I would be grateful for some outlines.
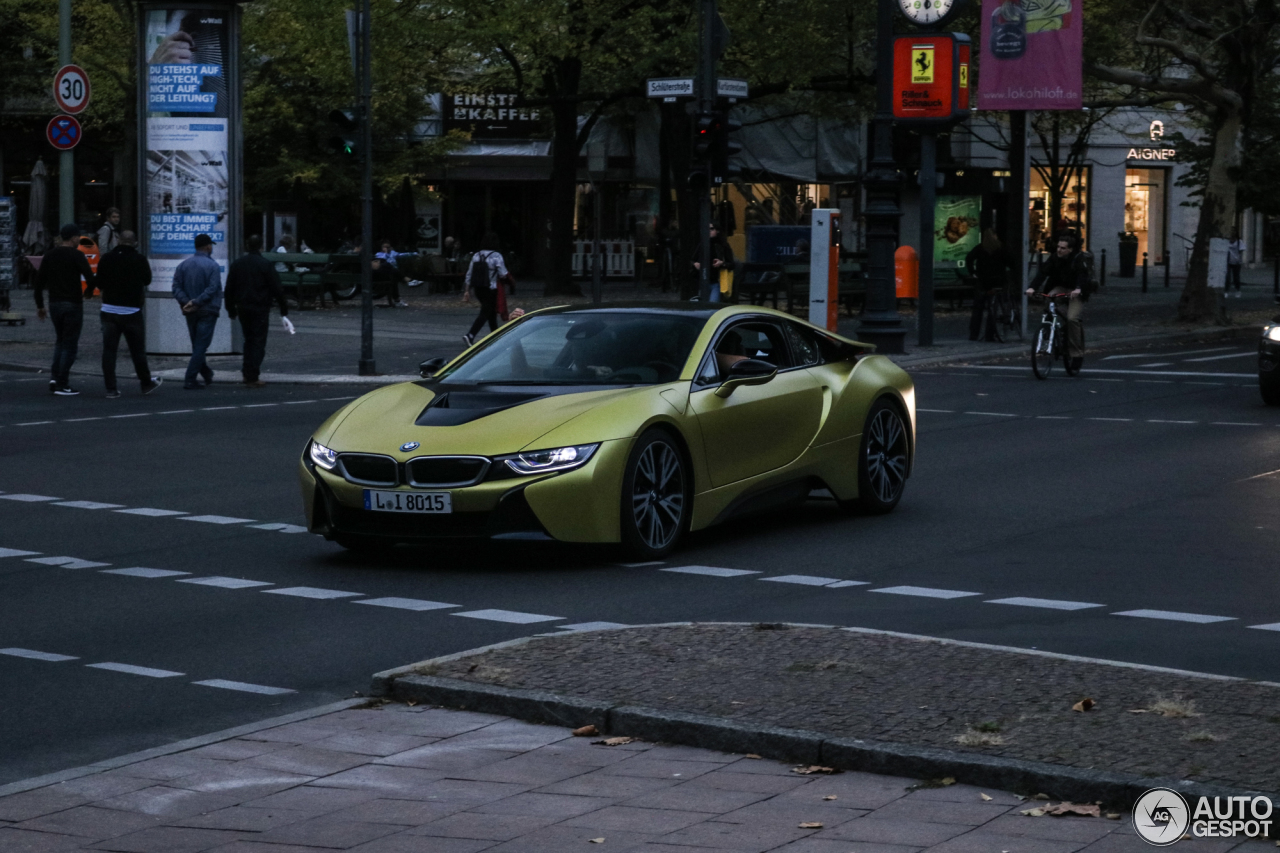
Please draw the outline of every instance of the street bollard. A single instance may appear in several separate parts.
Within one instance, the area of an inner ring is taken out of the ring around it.
[[[1142,286],[1141,293],[1148,293],[1148,253],[1144,251],[1142,261]]]
[[[1105,248],[1101,250],[1101,264],[1099,282],[1100,288],[1105,288],[1106,284],[1107,264],[1107,251]]]
[[[1164,260],[1164,286],[1166,289],[1170,287],[1170,258],[1167,252],[1166,252]]]

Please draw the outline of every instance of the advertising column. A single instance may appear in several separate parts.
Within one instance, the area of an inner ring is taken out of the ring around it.
[[[153,268],[153,281],[147,305],[147,348],[149,353],[178,354],[191,352],[186,322],[171,293],[174,269],[194,252],[194,238],[203,233],[213,238],[213,257],[222,269],[223,285],[230,259],[238,254],[240,231],[240,149],[237,57],[239,8],[233,4],[186,4],[181,7],[143,3],[140,16],[140,100],[141,245]],[[233,323],[222,314],[209,353],[233,352]]]

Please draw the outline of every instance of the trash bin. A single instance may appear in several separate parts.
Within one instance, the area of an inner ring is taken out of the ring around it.
[[[1134,278],[1139,245],[1137,240],[1130,241],[1122,239],[1119,245],[1119,277]]]

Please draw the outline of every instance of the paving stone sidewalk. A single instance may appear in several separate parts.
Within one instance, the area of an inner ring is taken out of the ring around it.
[[[1137,776],[1184,780],[1239,790],[1280,792],[1280,685],[1193,675],[918,638],[836,628],[695,624],[607,630],[548,636],[431,666],[423,674],[517,688],[533,689],[620,706],[636,706],[706,715],[756,726],[774,726],[842,737],[929,747]],[[1088,698],[1096,703],[1089,711],[1073,711],[1073,706]]]
[[[0,798],[0,851],[11,853],[87,850],[127,853],[318,853],[340,849],[369,853],[621,853],[914,853],[925,849],[937,853],[1137,853],[1151,848],[1135,834],[1128,817],[1031,817],[1021,813],[1042,804],[995,790],[965,786],[917,787],[916,780],[859,773],[798,775],[790,765],[741,755],[637,742],[610,747],[562,729],[476,713],[391,704],[324,714]],[[1270,850],[1270,843],[1193,839],[1176,844],[1185,853]]]

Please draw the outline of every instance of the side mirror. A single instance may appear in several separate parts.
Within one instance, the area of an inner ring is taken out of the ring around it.
[[[728,398],[738,386],[743,386],[765,384],[773,379],[777,374],[777,366],[762,360],[749,358],[738,361],[729,366],[728,377],[714,393],[721,398]]]
[[[419,366],[420,374],[424,378],[428,378],[445,365],[446,359],[442,357],[438,357],[422,361]]]

